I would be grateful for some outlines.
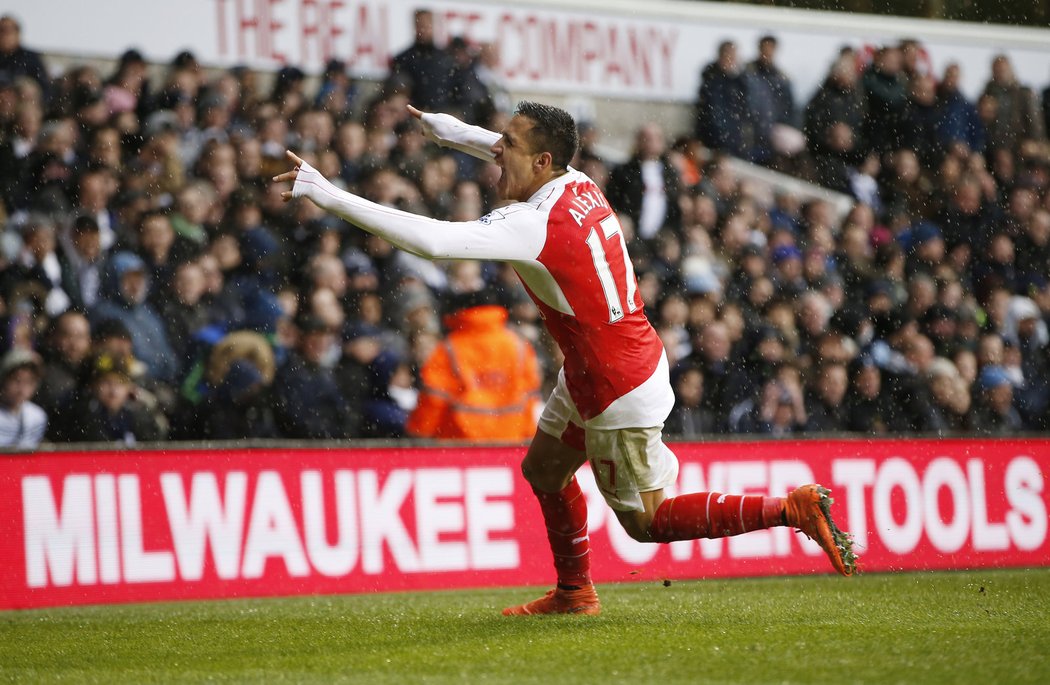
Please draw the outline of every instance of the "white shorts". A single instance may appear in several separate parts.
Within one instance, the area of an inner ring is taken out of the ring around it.
[[[548,434],[564,441],[563,435],[574,428],[584,432],[584,447],[597,484],[610,507],[618,511],[642,511],[644,507],[639,493],[663,489],[674,484],[677,480],[679,465],[676,456],[662,441],[662,423],[656,426],[607,429],[589,428],[582,420],[569,394],[561,372],[556,386],[546,404],[539,420],[539,428]]]

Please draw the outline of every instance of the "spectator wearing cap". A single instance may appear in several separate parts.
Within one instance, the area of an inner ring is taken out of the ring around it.
[[[49,421],[47,412],[38,405],[31,401],[40,383],[42,365],[40,357],[33,350],[13,349],[0,358],[0,449],[34,449],[44,439]]]
[[[58,409],[76,389],[82,373],[82,364],[91,352],[91,330],[86,316],[78,311],[68,310],[52,320],[43,346],[44,358],[40,386],[34,399],[51,415],[55,415]]]
[[[1007,372],[1002,366],[989,365],[981,369],[975,384],[975,401],[973,406],[972,429],[978,433],[998,435],[1011,434],[1023,430],[1024,426],[1022,419],[1014,404],[1014,387]]]
[[[930,222],[923,221],[918,223],[900,237],[907,255],[906,262],[906,275],[910,278],[919,273],[933,276],[937,268],[943,264],[946,254],[946,248],[942,233],[936,225]]]
[[[803,273],[803,262],[801,250],[793,244],[784,244],[774,248],[770,255],[772,266],[771,277],[777,297],[793,300],[807,290],[807,286]]]
[[[443,321],[447,334],[420,369],[421,390],[418,403],[407,424],[407,431],[415,436],[443,439],[467,439],[477,441],[523,441],[534,435],[540,405],[539,394],[541,379],[537,356],[531,344],[507,326],[508,314],[506,309],[496,303],[496,296],[486,289],[450,296]]]
[[[119,320],[130,332],[135,357],[141,360],[146,366],[150,376],[167,383],[174,381],[178,370],[178,361],[169,341],[164,323],[148,301],[150,283],[146,265],[141,258],[131,252],[121,251],[114,254],[107,264],[103,287],[104,296],[89,312],[89,318],[93,325],[108,319]]]
[[[335,379],[353,414],[348,423],[351,429],[351,437],[359,437],[361,433],[361,410],[365,402],[370,396],[371,375],[369,370],[373,362],[384,349],[383,332],[379,327],[365,321],[351,320],[344,325],[342,332],[342,354],[334,369]]]
[[[91,356],[84,365],[84,377],[77,391],[58,414],[49,437],[56,442],[115,442],[130,446],[140,443],[162,440],[166,435],[158,416],[146,408],[135,396],[136,388],[131,376],[130,358],[103,351]]]
[[[335,378],[333,370],[322,365],[333,343],[333,332],[321,319],[311,315],[304,315],[297,318],[298,342],[276,373],[273,386],[275,419],[282,436],[295,439],[336,439],[351,437],[353,413]]]

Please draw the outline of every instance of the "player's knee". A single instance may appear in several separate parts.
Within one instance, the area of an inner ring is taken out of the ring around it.
[[[548,493],[555,493],[561,490],[566,484],[560,481],[560,475],[551,473],[543,469],[539,469],[532,461],[525,459],[522,463],[522,477],[535,489]]]
[[[652,515],[644,511],[616,511],[617,518],[624,529],[632,539],[641,542],[652,542],[654,541],[650,533],[650,527],[652,520]]]

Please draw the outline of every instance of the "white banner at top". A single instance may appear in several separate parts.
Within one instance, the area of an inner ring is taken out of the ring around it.
[[[598,0],[534,1],[526,4],[473,1],[431,3],[438,45],[457,35],[475,43],[493,42],[499,49],[502,73],[512,90],[662,101],[688,102],[695,99],[702,67],[714,59],[719,41],[736,40],[743,60],[753,59],[759,36],[770,32],[780,41],[779,64],[795,80],[796,96],[805,101],[822,81],[833,58],[845,44],[867,53],[875,46],[907,37],[919,38],[926,47],[928,64],[936,76],[952,61],[962,64],[965,91],[973,98],[988,80],[991,57],[1002,51],[1010,56],[1020,80],[1040,89],[1050,80],[1050,31],[697,2]],[[181,50],[191,50],[203,63],[218,66],[246,65],[259,69],[276,69],[289,63],[316,74],[330,57],[344,59],[355,77],[379,78],[387,73],[390,58],[413,42],[413,10],[428,3],[417,0],[179,0],[175,2],[128,0],[42,2],[38,0],[8,0],[5,10],[23,21],[23,44],[45,52],[114,58],[127,48],[137,48],[151,61],[166,63]]]

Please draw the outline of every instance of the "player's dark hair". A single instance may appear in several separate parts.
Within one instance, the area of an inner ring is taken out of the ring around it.
[[[578,130],[575,122],[569,113],[557,107],[529,101],[520,101],[516,109],[516,114],[526,117],[534,123],[530,133],[530,141],[533,151],[550,151],[554,168],[561,169],[567,167],[577,151],[579,140]]]

